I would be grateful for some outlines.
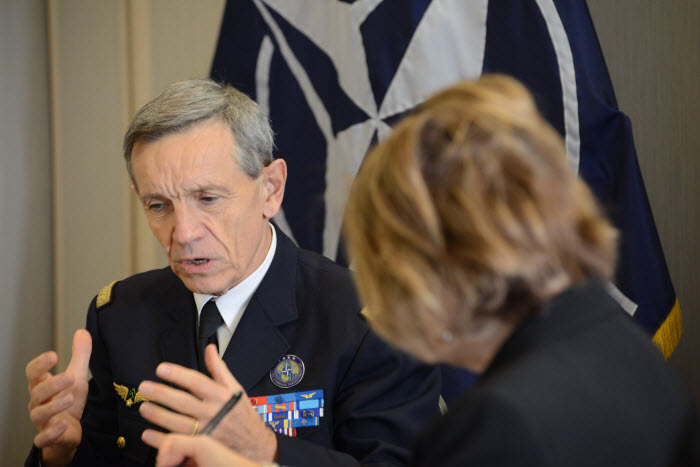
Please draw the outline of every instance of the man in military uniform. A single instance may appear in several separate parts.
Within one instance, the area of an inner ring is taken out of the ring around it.
[[[38,432],[27,464],[40,465],[153,465],[156,451],[140,439],[146,427],[195,435],[234,392],[244,389],[246,396],[211,435],[255,461],[297,465],[403,464],[417,428],[437,413],[439,386],[437,373],[388,347],[367,329],[348,271],[318,255],[297,248],[291,240],[269,222],[282,204],[287,172],[285,161],[273,158],[272,132],[264,112],[243,93],[208,80],[194,80],[174,84],[138,112],[124,138],[124,153],[133,188],[143,206],[150,227],[170,259],[168,268],[138,274],[105,287],[90,304],[86,329],[75,333],[71,362],[63,374],[49,374],[58,359],[54,351],[40,355],[27,365],[30,417]]]

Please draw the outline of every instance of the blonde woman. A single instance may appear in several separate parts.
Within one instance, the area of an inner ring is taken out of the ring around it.
[[[359,288],[373,328],[388,341],[425,361],[450,363],[482,374],[478,384],[440,420],[429,427],[415,447],[413,465],[651,466],[694,465],[700,442],[697,413],[682,387],[646,336],[606,292],[605,283],[614,274],[617,233],[599,211],[589,190],[568,165],[562,140],[539,114],[531,96],[519,82],[503,76],[486,76],[475,82],[458,83],[430,98],[365,159],[349,199],[345,227]]]

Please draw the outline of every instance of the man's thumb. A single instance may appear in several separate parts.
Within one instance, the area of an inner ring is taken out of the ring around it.
[[[240,385],[235,379],[229,370],[226,364],[219,356],[219,355],[215,345],[211,344],[205,348],[205,362],[212,377],[215,381],[222,383],[228,387],[236,387]]]
[[[71,360],[68,366],[67,370],[73,372],[77,378],[83,378],[87,381],[88,374],[89,362],[92,346],[91,334],[86,330],[80,329],[75,332],[73,339]]]

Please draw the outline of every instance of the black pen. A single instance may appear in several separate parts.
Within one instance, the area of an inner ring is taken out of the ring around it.
[[[222,407],[216,414],[206,425],[200,433],[203,435],[207,435],[211,433],[219,424],[223,419],[233,408],[238,402],[242,395],[242,391],[237,391],[239,392],[234,393],[231,397]]]
[[[231,397],[214,416],[206,425],[200,433],[200,434],[204,435],[208,435],[216,428],[226,415],[230,412],[240,399],[243,393],[242,391],[237,391],[239,392],[234,393]],[[187,459],[178,465],[180,467],[184,466]]]

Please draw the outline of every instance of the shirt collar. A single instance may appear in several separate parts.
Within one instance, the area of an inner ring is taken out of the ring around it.
[[[258,268],[246,278],[223,295],[217,297],[212,295],[193,293],[198,315],[200,317],[202,308],[210,299],[214,298],[220,313],[226,325],[232,333],[240,320],[244,311],[258,286],[261,282],[269,268],[275,253],[277,243],[276,232],[272,225],[268,224],[272,232],[272,237],[270,247],[264,260]]]

